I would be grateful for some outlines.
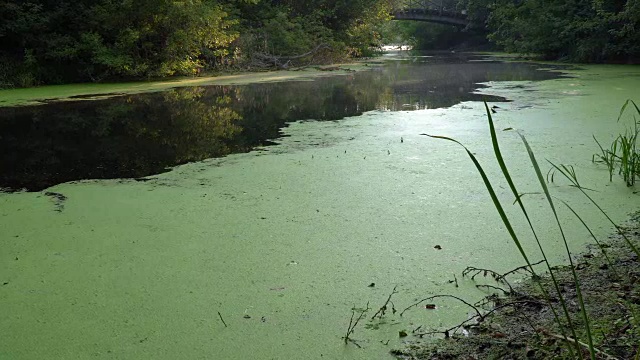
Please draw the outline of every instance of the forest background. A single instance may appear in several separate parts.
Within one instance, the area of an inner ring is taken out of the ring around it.
[[[640,61],[640,0],[457,0],[455,9],[468,15],[471,24],[464,29],[435,24],[391,20],[393,9],[399,6],[399,0],[62,0],[5,0],[0,3],[0,88],[24,87],[51,84],[157,78],[178,75],[197,75],[203,72],[250,71],[313,64],[334,63],[354,58],[373,56],[385,44],[408,44],[420,49],[450,49],[463,44],[471,47],[490,41],[492,49],[536,55],[548,59],[582,62],[616,62],[628,63]]]

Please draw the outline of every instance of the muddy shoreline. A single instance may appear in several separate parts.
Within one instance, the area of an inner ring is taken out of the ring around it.
[[[479,286],[494,286],[504,289],[473,305],[484,309],[485,316],[479,321],[472,321],[447,334],[442,330],[433,331],[440,339],[428,338],[414,332],[415,339],[407,347],[391,351],[399,359],[572,359],[578,356],[569,354],[567,343],[575,344],[573,339],[565,340],[547,302],[536,283],[531,277],[511,289],[508,284],[484,272],[474,278]],[[573,257],[589,318],[591,330],[598,359],[636,359],[640,353],[640,320],[638,316],[640,309],[640,262],[637,256],[629,247],[620,233],[612,235],[599,247],[594,244],[587,247],[586,251]],[[584,322],[579,313],[578,301],[570,267],[566,265],[553,268],[568,306],[584,358],[589,358]],[[640,212],[635,212],[626,224],[621,227],[622,232],[636,247],[640,242]],[[550,293],[553,306],[561,315],[560,303],[553,291],[549,275],[545,273],[540,282]]]

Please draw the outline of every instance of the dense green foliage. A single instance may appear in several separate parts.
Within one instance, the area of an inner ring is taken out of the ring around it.
[[[0,87],[24,87],[42,84],[158,77],[174,75],[195,75],[203,71],[217,71],[223,69],[255,69],[337,61],[347,57],[368,56],[383,42],[410,42],[422,49],[450,48],[457,42],[466,42],[473,33],[433,24],[403,22],[389,23],[391,8],[399,6],[395,0],[139,0],[4,0],[0,5]],[[539,54],[549,59],[596,62],[615,61],[639,61],[640,54],[640,0],[458,0],[457,11],[466,10],[474,28],[489,28],[491,40],[508,51]],[[389,35],[383,38],[384,28]]]
[[[343,56],[361,56],[380,39],[375,27],[388,18],[387,2],[380,0],[314,0],[310,1],[276,0],[67,0],[9,0],[0,3],[0,87],[20,87],[48,83],[60,83],[74,81],[96,81],[119,78],[161,77],[171,75],[195,75],[203,69],[216,70],[225,67],[247,68],[256,65],[256,54],[262,60],[276,56],[292,56],[307,52],[321,45],[327,59]]]
[[[636,62],[640,60],[640,0],[462,0],[461,4],[467,8],[471,20],[478,24],[486,24],[491,32],[490,39],[510,52],[538,54],[548,59],[558,59],[582,62]]]

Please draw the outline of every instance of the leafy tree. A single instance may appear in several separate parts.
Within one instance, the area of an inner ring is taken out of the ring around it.
[[[486,21],[490,31],[490,39],[508,51],[526,53],[539,54],[548,59],[561,59],[573,61],[599,62],[620,61],[637,61],[640,57],[639,38],[637,30],[640,24],[639,0],[463,0],[463,5],[467,6],[470,18],[475,21]]]
[[[42,83],[58,83],[76,81],[99,81],[105,79],[158,77],[174,75],[196,75],[203,69],[213,70],[226,66],[246,66],[254,53],[293,55],[303,53],[322,43],[330,44],[335,58],[347,54],[362,55],[370,48],[379,44],[380,36],[376,28],[389,17],[387,0],[310,0],[306,1],[278,0],[6,0],[0,3],[0,86],[30,86]]]

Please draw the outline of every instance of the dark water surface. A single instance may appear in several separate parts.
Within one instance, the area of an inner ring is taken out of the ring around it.
[[[178,88],[163,92],[121,96],[103,100],[52,103],[26,107],[0,108],[0,188],[10,191],[22,189],[38,191],[60,183],[85,179],[137,178],[164,172],[176,165],[250,150],[258,146],[268,145],[281,135],[281,130],[287,123],[299,120],[336,120],[373,110],[400,111],[449,107],[464,101],[508,101],[500,97],[472,94],[483,87],[480,82],[497,81],[545,80],[561,77],[556,68],[524,63],[505,63],[494,61],[476,61],[479,57],[450,55],[432,57],[418,56],[388,61],[385,67],[340,76],[319,78],[313,81],[305,81],[228,86]]]

